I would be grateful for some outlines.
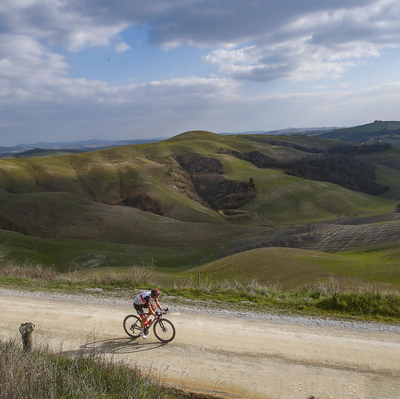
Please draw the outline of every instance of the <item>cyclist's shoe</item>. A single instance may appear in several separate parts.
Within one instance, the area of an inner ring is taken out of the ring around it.
[[[140,336],[144,339],[148,339],[148,338],[144,333],[142,330],[140,333]]]

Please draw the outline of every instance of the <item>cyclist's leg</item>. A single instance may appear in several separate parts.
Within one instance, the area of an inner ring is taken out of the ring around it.
[[[138,314],[141,319],[141,330],[143,331],[145,324],[146,320],[147,322],[147,317],[143,309],[144,306],[134,304],[134,308],[135,308]]]

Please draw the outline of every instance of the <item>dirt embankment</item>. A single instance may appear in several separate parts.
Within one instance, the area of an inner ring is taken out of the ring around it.
[[[400,396],[400,329],[354,328],[344,322],[341,328],[325,322],[299,323],[294,320],[284,320],[259,318],[233,317],[228,314],[204,314],[199,310],[195,313],[176,308],[168,317],[176,326],[177,334],[174,341],[164,346],[150,332],[148,340],[131,340],[123,330],[122,321],[126,314],[133,312],[129,301],[110,303],[29,296],[2,290],[0,296],[1,317],[0,322],[1,339],[13,337],[20,340],[18,328],[22,322],[35,322],[34,346],[49,342],[54,349],[70,353],[83,350],[107,355],[118,361],[141,367],[143,371],[149,370],[168,384],[189,389],[222,394],[227,397],[244,398],[277,398],[281,399],[314,397],[319,399],[332,398],[394,399]]]

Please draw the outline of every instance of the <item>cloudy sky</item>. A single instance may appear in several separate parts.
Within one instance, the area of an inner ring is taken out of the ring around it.
[[[209,130],[217,133],[280,129],[290,127],[347,126],[369,123],[376,119],[400,121],[400,2],[396,0],[79,0],[0,0],[0,147],[21,143],[67,141],[93,139],[122,139],[168,137],[190,130]]]

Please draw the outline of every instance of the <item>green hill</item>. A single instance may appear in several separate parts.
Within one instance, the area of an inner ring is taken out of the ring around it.
[[[396,145],[400,145],[400,121],[379,121],[377,120],[372,123],[349,128],[337,129],[320,134],[319,137],[332,139],[349,142],[370,142],[376,140],[381,140],[385,142],[389,142]]]
[[[0,216],[1,242],[5,256],[47,264],[54,264],[62,271],[97,266],[125,266],[153,259],[160,268],[185,270],[231,254],[263,246],[282,246],[296,248],[305,248],[302,243],[324,238],[320,226],[314,230],[306,226],[322,224],[344,216],[364,217],[393,213],[400,199],[397,169],[391,167],[397,163],[397,152],[390,148],[391,163],[379,166],[376,179],[390,189],[379,197],[347,189],[339,185],[288,174],[280,165],[310,157],[322,157],[338,142],[318,137],[296,136],[237,135],[229,136],[194,130],[160,142],[111,148],[99,151],[69,155],[0,160]],[[386,158],[382,152],[356,156],[373,161]],[[278,167],[257,167],[255,160],[273,162]],[[286,238],[282,239],[282,231],[288,231]],[[354,233],[347,229],[346,237]],[[311,231],[299,233],[302,228]],[[356,239],[353,248],[358,248]]]
[[[389,289],[397,288],[400,283],[400,270],[398,266],[398,259],[400,255],[398,247],[387,247],[378,251],[370,252],[349,252],[341,254],[333,254],[290,248],[267,248],[255,249],[237,254],[209,263],[186,274],[195,280],[199,271],[204,282],[208,281],[221,282],[225,281],[246,283],[250,284],[253,279],[264,285],[277,285],[279,289],[293,291],[306,288],[330,284],[333,280],[337,284],[344,284],[348,287],[366,287],[377,286]]]

